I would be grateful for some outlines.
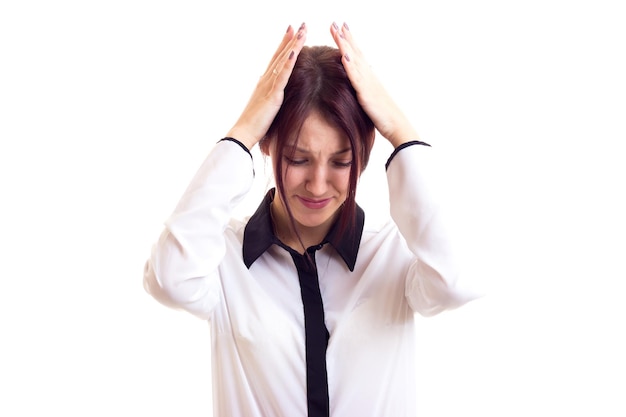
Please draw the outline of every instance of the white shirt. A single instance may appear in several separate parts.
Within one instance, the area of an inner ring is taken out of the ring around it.
[[[244,230],[249,222],[230,218],[232,211],[251,188],[254,175],[251,157],[234,141],[220,141],[212,150],[198,171],[169,219],[145,266],[144,284],[147,291],[164,305],[183,309],[210,322],[212,344],[213,398],[215,416],[267,417],[271,416],[294,417],[307,416],[307,395],[304,316],[297,271],[289,251],[278,244],[271,244],[246,266],[243,258]],[[363,227],[360,242],[343,242],[340,237],[314,250],[326,327],[330,336],[326,352],[326,361],[330,415],[334,417],[375,416],[415,416],[414,312],[428,316],[466,303],[471,297],[456,288],[457,273],[440,215],[428,189],[430,158],[434,150],[426,146],[408,146],[394,153],[387,168],[391,218],[383,227]],[[248,237],[247,246],[259,246]],[[268,196],[257,212],[262,213]]]

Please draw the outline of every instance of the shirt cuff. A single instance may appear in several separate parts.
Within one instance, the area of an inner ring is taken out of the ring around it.
[[[252,158],[252,155],[250,151],[243,143],[236,139],[231,137],[226,137],[219,140],[218,143],[222,141],[229,141],[233,142],[237,144],[248,153],[251,158]]]
[[[412,141],[406,142],[400,145],[396,148],[394,150],[388,159],[385,165],[385,170],[387,170],[389,166],[389,165],[398,152],[403,149],[410,146],[415,145],[431,146],[431,145],[425,142],[414,140],[416,141]]]

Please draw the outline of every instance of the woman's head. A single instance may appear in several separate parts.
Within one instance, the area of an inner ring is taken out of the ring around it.
[[[333,201],[339,203],[330,221],[334,221],[337,213],[340,228],[344,231],[351,230],[355,205],[356,188],[359,176],[368,163],[375,136],[374,125],[359,104],[356,95],[343,66],[339,50],[326,46],[303,47],[298,57],[285,91],[284,102],[260,146],[264,154],[271,155],[275,174],[278,196],[283,203],[292,225],[313,224],[335,206],[331,204],[319,211],[314,204],[332,195]],[[320,181],[320,174],[334,191],[315,189],[312,181]],[[313,200],[303,202],[296,197]]]

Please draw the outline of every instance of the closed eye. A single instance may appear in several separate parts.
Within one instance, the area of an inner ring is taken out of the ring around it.
[[[334,161],[333,164],[337,167],[344,168],[349,167],[352,165],[352,161]]]
[[[303,165],[308,162],[306,159],[293,159],[288,157],[284,157],[285,161],[290,165],[298,166],[299,165]]]

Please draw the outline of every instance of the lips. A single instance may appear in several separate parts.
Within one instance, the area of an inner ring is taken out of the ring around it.
[[[306,207],[310,209],[321,209],[325,207],[329,204],[332,199],[331,198],[318,200],[314,199],[310,199],[299,196],[298,197],[299,201]]]

